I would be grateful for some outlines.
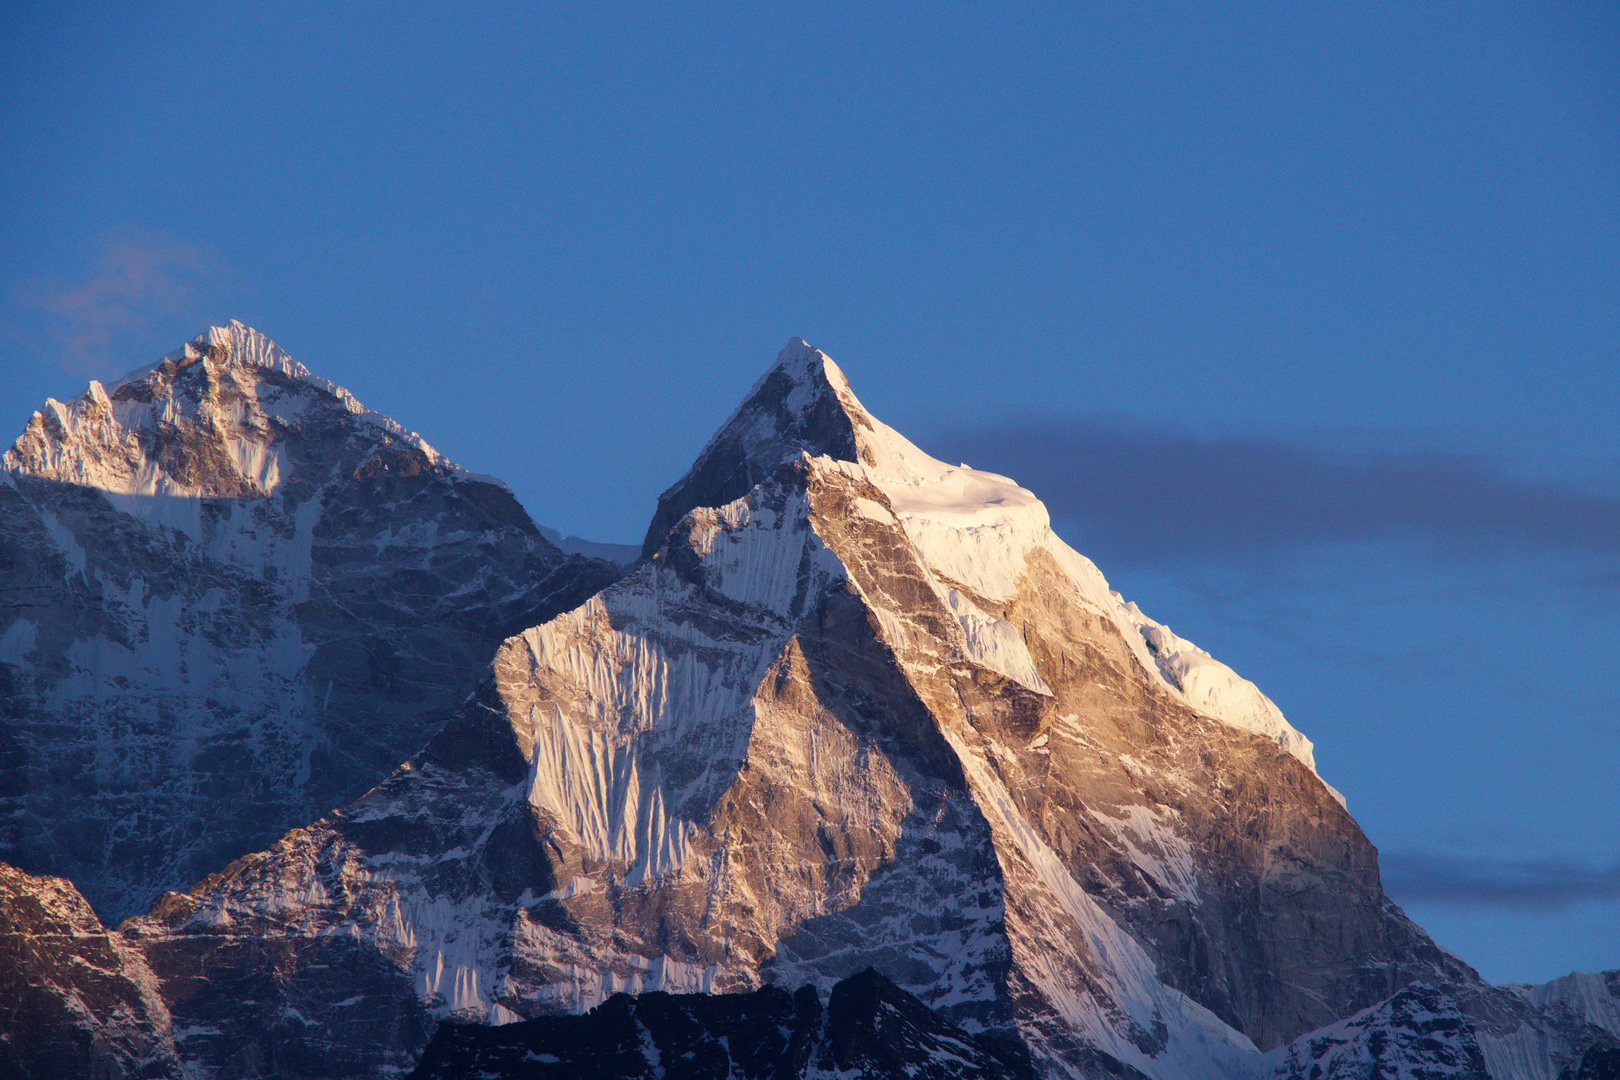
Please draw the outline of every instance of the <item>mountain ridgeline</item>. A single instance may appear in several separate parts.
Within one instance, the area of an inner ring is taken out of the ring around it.
[[[620,573],[611,563],[567,557],[544,538],[503,484],[454,467],[417,437],[309,373],[261,336],[233,322],[107,389],[98,383],[70,403],[46,402],[0,464],[0,607],[9,619],[0,642],[0,764],[0,858],[28,871],[68,877],[109,922],[143,911],[165,890],[181,888],[360,794],[422,746],[466,693],[502,638],[581,602]]]
[[[117,384],[41,410],[6,457],[0,493],[4,790],[0,790],[0,982],[0,1065],[21,1076],[283,1077],[482,1076],[986,1076],[1345,1080],[1371,1075],[1556,1080],[1604,1069],[1620,1039],[1620,974],[1572,976],[1541,987],[1494,987],[1434,943],[1381,892],[1376,852],[1314,766],[1311,745],[1258,689],[1112,592],[1096,567],[1053,535],[1042,503],[1008,478],[935,461],[868,413],[829,357],[795,340],[659,502],[637,563],[563,554],[497,481],[467,473],[235,322]]]

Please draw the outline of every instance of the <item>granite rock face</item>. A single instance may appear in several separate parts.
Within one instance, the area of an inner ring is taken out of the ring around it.
[[[1586,975],[1538,988],[1494,988],[1432,942],[1380,890],[1376,853],[1312,763],[1311,745],[1255,687],[1112,592],[1096,568],[1053,535],[1039,500],[1006,478],[934,461],[866,412],[831,359],[794,342],[660,503],[641,562],[565,610],[537,616],[499,643],[478,684],[420,750],[362,796],[101,935],[142,962],[169,1020],[164,1048],[192,1079],[400,1075],[415,1067],[441,1022],[501,1024],[598,1010],[620,1027],[687,994],[767,995],[782,1010],[791,986],[831,996],[822,1042],[806,1068],[890,1070],[886,1049],[967,1035],[1042,1076],[1210,1080],[1400,1063],[1450,1076],[1553,1080],[1620,1027],[1614,980]],[[148,1067],[118,1050],[124,1075]]]
[[[69,877],[109,922],[143,910],[164,890],[183,887],[366,790],[422,746],[466,693],[503,637],[576,605],[621,572],[607,562],[566,557],[543,538],[504,485],[453,467],[420,439],[304,369],[262,336],[234,322],[214,329],[152,367],[35,413],[0,465],[0,858],[29,871]]]

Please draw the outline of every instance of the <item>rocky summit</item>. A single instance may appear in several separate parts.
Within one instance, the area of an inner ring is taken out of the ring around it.
[[[463,473],[235,323],[122,384],[40,412],[6,460],[4,524],[17,590],[39,590],[5,629],[6,748],[23,766],[5,805],[15,871],[0,879],[0,977],[27,1005],[0,1015],[0,1058],[28,1076],[300,1077],[664,1075],[1017,1075],[1173,1080],[1403,1076],[1552,1080],[1600,1066],[1620,1039],[1620,974],[1576,976],[1540,987],[1493,987],[1435,944],[1382,893],[1375,851],[1313,763],[1311,745],[1255,686],[1113,593],[1097,568],[1054,535],[1039,499],[1007,478],[934,460],[868,413],[828,356],[793,341],[658,505],[637,564],[562,558],[496,482]],[[171,791],[210,807],[227,775],[246,783],[227,844],[197,841],[195,813],[153,811]],[[179,883],[190,869],[200,880],[108,931],[80,894],[110,912]]]

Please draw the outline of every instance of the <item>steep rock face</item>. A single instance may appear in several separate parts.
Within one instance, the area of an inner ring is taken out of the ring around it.
[[[22,1080],[75,1076],[111,1080],[127,1076],[178,1076],[181,1066],[174,1049],[170,1018],[145,959],[119,935],[105,932],[90,907],[69,881],[34,877],[0,863],[0,1074]]]
[[[261,335],[233,322],[108,388],[96,383],[71,403],[47,402],[3,458],[0,499],[0,857],[27,870],[70,877],[105,917],[115,920],[145,908],[161,891],[185,885],[359,794],[420,748],[467,691],[502,637],[575,605],[621,572],[607,562],[566,557],[542,537],[504,485],[451,466],[426,443],[304,369]]]

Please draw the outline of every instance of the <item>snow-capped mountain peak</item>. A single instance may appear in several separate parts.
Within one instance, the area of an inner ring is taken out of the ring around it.
[[[264,335],[232,320],[108,386],[95,382],[69,402],[47,401],[0,463],[0,610],[15,617],[0,626],[0,663],[12,689],[9,737],[26,748],[0,801],[0,856],[26,869],[69,875],[104,915],[122,916],[368,788],[417,748],[458,701],[501,638],[578,601],[622,572],[616,565],[567,557],[543,537],[504,484],[454,467],[419,437],[296,362]],[[73,829],[38,827],[72,806]]]
[[[794,338],[705,446],[688,472],[662,495],[642,551],[651,555],[685,513],[695,507],[722,505],[741,497],[783,463],[801,454],[824,459],[884,492],[885,505],[869,504],[869,513],[897,518],[931,572],[930,584],[961,623],[971,658],[1042,693],[1046,688],[1021,641],[996,610],[1013,598],[1035,552],[1056,561],[1083,602],[1112,623],[1128,643],[1143,671],[1191,707],[1233,726],[1275,739],[1280,747],[1315,769],[1312,745],[1252,683],[1150,619],[1112,590],[1097,567],[1054,534],[1046,506],[1031,492],[1005,476],[937,460],[864,409],[837,363],[801,338]]]
[[[670,530],[688,511],[699,506],[721,506],[743,496],[784,462],[802,453],[853,461],[859,458],[853,418],[865,416],[841,371],[825,355],[797,337],[781,351],[775,364],[758,380],[743,401],[705,445],[686,474],[661,495],[643,545],[643,555],[650,555],[662,546]]]
[[[425,440],[390,419],[365,408],[346,389],[314,376],[264,335],[233,319],[222,327],[213,327],[156,363],[130,372],[109,387],[93,380],[85,392],[65,403],[50,398],[0,461],[5,468],[130,496],[217,497],[263,496],[276,491],[296,465],[287,454],[286,438],[318,410],[346,414],[390,444],[419,457],[426,468],[453,468]]]

